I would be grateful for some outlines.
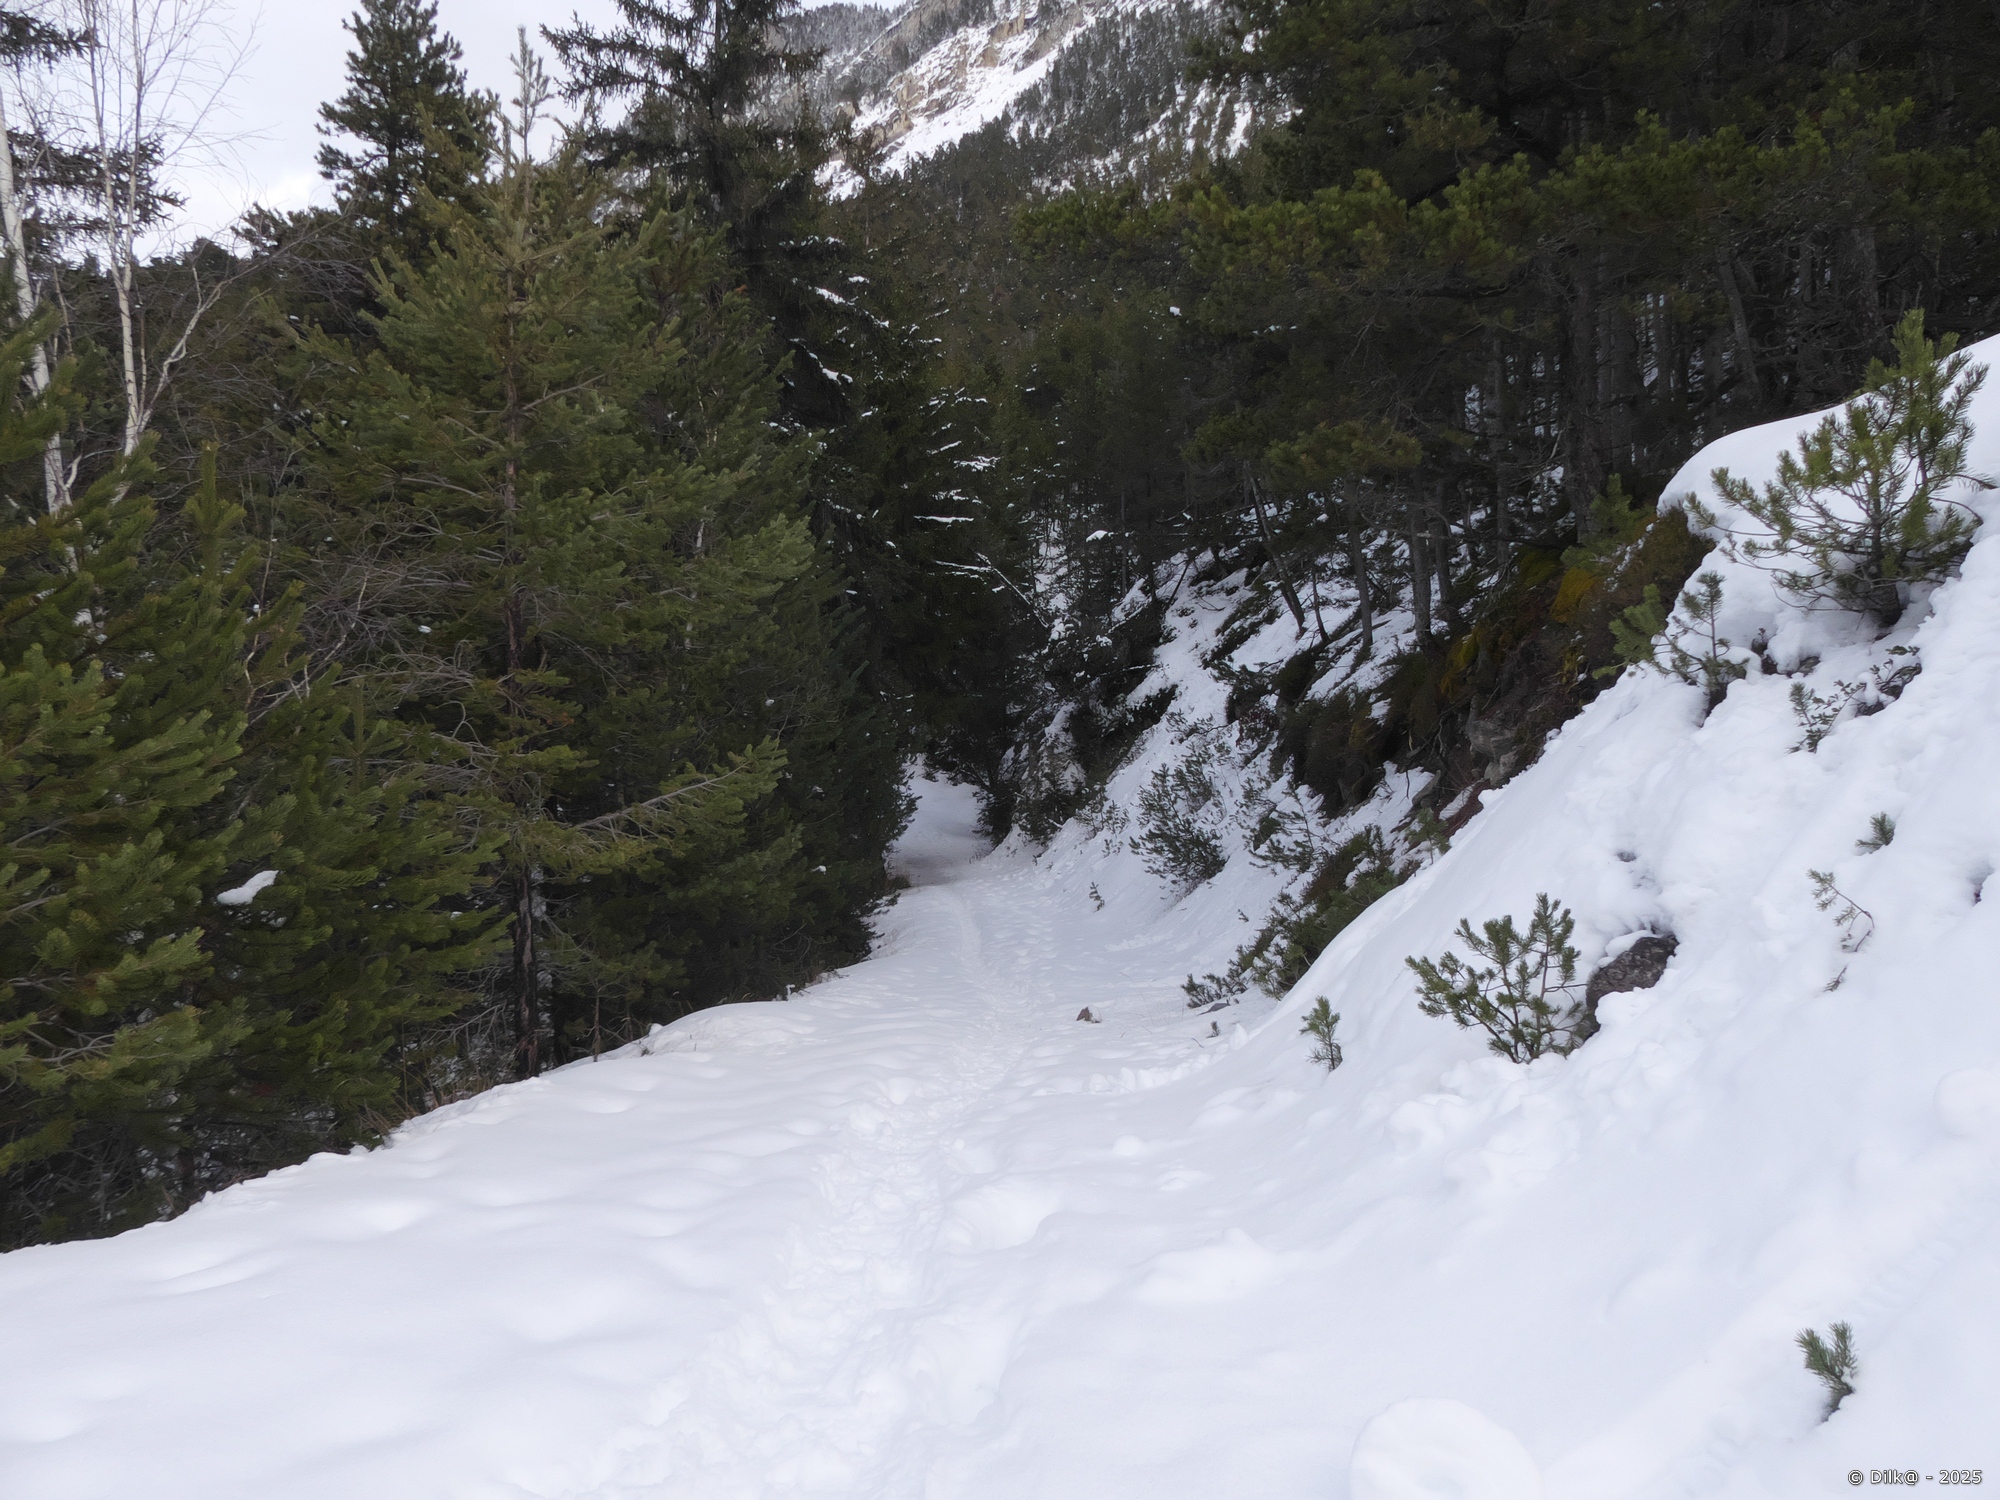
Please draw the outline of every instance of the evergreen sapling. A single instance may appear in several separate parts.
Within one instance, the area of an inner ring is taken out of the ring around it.
[[[1405,960],[1420,983],[1420,1007],[1427,1015],[1449,1017],[1462,1027],[1485,1030],[1491,1050],[1516,1062],[1528,1062],[1546,1053],[1565,1054],[1577,1044],[1576,1028],[1584,1013],[1583,1003],[1566,998],[1574,986],[1578,951],[1570,945],[1575,917],[1544,893],[1539,895],[1526,933],[1519,932],[1511,915],[1485,921],[1477,932],[1463,919],[1457,934],[1476,957],[1487,960],[1489,967],[1475,967],[1449,951],[1438,959],[1412,957]]]
[[[1647,584],[1641,604],[1629,607],[1611,621],[1615,649],[1622,664],[1646,667],[1704,690],[1707,709],[1711,711],[1723,700],[1731,684],[1747,675],[1747,665],[1731,656],[1731,642],[1718,632],[1723,580],[1715,572],[1704,572],[1695,580],[1699,587],[1681,593],[1678,612],[1671,617],[1664,607],[1656,585]],[[1601,670],[1614,675],[1622,666]]]
[[[1805,1368],[1822,1382],[1827,1391],[1826,1416],[1830,1417],[1854,1390],[1853,1380],[1858,1376],[1858,1361],[1853,1351],[1851,1326],[1844,1322],[1830,1324],[1831,1342],[1810,1328],[1801,1331],[1794,1340],[1803,1353]]]
[[[1323,1064],[1329,1072],[1336,1070],[1344,1060],[1343,1050],[1334,1033],[1341,1018],[1339,1013],[1332,1012],[1327,998],[1320,997],[1304,1018],[1300,1033],[1314,1038],[1311,1056],[1314,1061]]]
[[[1968,552],[1979,518],[1963,501],[1946,498],[1945,491],[1962,482],[1992,488],[1967,468],[1972,427],[1967,413],[1988,372],[1954,351],[1955,338],[1925,339],[1920,309],[1905,316],[1895,333],[1896,366],[1871,365],[1863,392],[1836,415],[1829,415],[1779,459],[1777,477],[1759,488],[1719,467],[1711,477],[1724,498],[1768,529],[1768,537],[1729,538],[1734,553],[1773,571],[1781,588],[1809,604],[1824,604],[1868,613],[1885,629],[1895,624],[1907,606],[1912,585],[1943,578]],[[1690,512],[1709,527],[1717,527],[1715,515],[1693,502]]]

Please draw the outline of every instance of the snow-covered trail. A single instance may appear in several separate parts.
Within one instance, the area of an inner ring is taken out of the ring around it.
[[[1236,840],[1222,874],[1187,894],[1164,890],[1112,824],[1224,719],[1227,684],[1203,663],[1229,611],[1229,584],[1176,598],[1171,639],[1134,698],[1172,687],[1175,708],[1110,779],[1097,830],[1072,822],[1041,852],[981,849],[964,793],[931,784],[901,857],[914,885],[883,917],[875,956],[793,997],[693,1015],[629,1049],[435,1112],[373,1152],[320,1157],[118,1238],[0,1255],[0,1500],[1678,1500],[1806,1500],[1885,1482],[2000,1481],[2000,886],[2000,528],[1988,524],[1962,569],[1880,640],[1862,621],[1796,609],[1748,564],[1725,563],[1723,630],[1770,652],[1709,714],[1697,687],[1630,673],[1573,720],[1454,837],[1449,850],[1346,927],[1282,1003],[1251,996],[1213,1022],[1186,1009],[1179,979],[1219,968],[1279,887]],[[1453,946],[1458,921],[1527,914],[1541,892],[1572,906],[1584,973],[1624,937],[1671,931],[1679,946],[1656,987],[1604,996],[1587,1045],[1520,1066],[1417,1006],[1405,959]],[[1854,1392],[1829,1420],[1793,1338],[1849,1321],[1862,1363]],[[1668,489],[1697,489],[1715,462],[1758,476],[1805,422],[1725,438]],[[1319,997],[1339,1011],[1347,1061],[1332,1075],[1310,1060],[1298,1018]],[[1804,747],[1794,688],[1849,705],[1816,750]],[[1981,393],[1979,466],[2000,475],[2000,384]],[[1869,919],[1865,935],[1814,899],[1820,871]],[[1413,778],[1388,777],[1385,809],[1407,811]],[[1861,704],[1861,686],[1891,671],[1906,685]]]
[[[967,1269],[1028,1241],[1058,1203],[1052,1188],[1006,1170],[1011,1125],[1051,1096],[1095,1099],[1198,1066],[1228,1043],[1186,1015],[1177,982],[1204,947],[1170,928],[1137,945],[1027,858],[983,854],[962,790],[932,785],[900,860],[913,885],[887,913],[878,955],[786,1003],[738,1005],[694,1016],[640,1048],[438,1111],[377,1152],[324,1157],[215,1197],[181,1219],[106,1241],[19,1252],[0,1261],[0,1493],[13,1497],[128,1496],[140,1465],[151,1497],[922,1494],[935,1454],[922,1435],[974,1428],[993,1399],[1021,1311],[1014,1296]],[[1114,1019],[1094,1026],[1074,1019],[1085,1004]]]

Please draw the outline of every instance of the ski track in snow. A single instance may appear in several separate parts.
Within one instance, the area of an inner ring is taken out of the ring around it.
[[[1911,645],[1925,668],[1899,700],[1801,752],[1785,676],[1751,673],[1704,722],[1696,688],[1628,674],[1496,793],[1441,858],[1355,921],[1286,1000],[1190,1015],[1179,979],[1219,969],[1281,882],[1236,853],[1217,880],[1177,898],[1119,840],[1070,825],[1046,852],[983,848],[966,791],[929,782],[899,858],[913,885],[882,917],[875,956],[783,1001],[697,1013],[618,1053],[435,1111],[377,1150],[324,1156],[213,1196],[173,1223],[0,1257],[0,1500],[1361,1500],[1795,1500],[1850,1491],[1849,1471],[1980,1469],[2000,1483],[2000,906],[1985,889],[2000,859],[2000,533],[1888,639],[1781,604],[1763,575],[1722,561],[1728,637],[1757,635],[1820,692]],[[1681,940],[1657,988],[1604,999],[1601,1032],[1572,1056],[1513,1066],[1415,1005],[1403,958],[1450,947],[1457,919],[1526,913],[1540,890],[1572,905],[1585,972],[1612,941],[1652,924]],[[1228,586],[1176,596],[1171,638],[1139,695],[1173,684],[1181,724],[1220,719],[1226,689],[1196,664],[1230,606]],[[1792,1336],[1851,1321],[1862,1365],[1855,1395],[1828,1421]],[[1691,461],[1670,497],[1722,462],[1754,478],[1809,419],[1735,435]],[[1813,902],[1806,871],[1829,868],[1877,924],[1857,954]],[[1339,1011],[1347,1062],[1332,1076],[1309,1061],[1298,1017],[1321,995]],[[1189,743],[1169,719],[1109,787],[1122,807]],[[1981,395],[1979,465],[2000,474],[2000,385]],[[1856,846],[1877,811],[1898,820],[1889,848]],[[1283,621],[1244,649],[1280,660],[1292,645]],[[1415,783],[1385,789],[1382,816],[1401,816]]]

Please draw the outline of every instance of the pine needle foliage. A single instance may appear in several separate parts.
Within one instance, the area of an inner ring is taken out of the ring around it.
[[[241,1038],[239,1017],[195,1004],[191,991],[207,969],[198,909],[230,857],[240,826],[204,815],[231,781],[244,721],[212,687],[229,669],[245,624],[228,610],[201,560],[162,590],[148,577],[142,548],[155,516],[140,487],[152,474],[143,453],[115,466],[56,513],[42,511],[39,494],[0,488],[0,988],[0,1247],[122,1227],[172,1204],[167,1168],[184,1141],[182,1093],[194,1068]],[[65,368],[41,397],[22,395],[21,372],[49,320],[37,319],[0,344],[0,475],[37,469],[44,444],[74,410]]]
[[[1510,915],[1485,921],[1477,932],[1466,919],[1459,922],[1458,937],[1486,967],[1470,963],[1449,951],[1438,959],[1411,957],[1405,961],[1420,982],[1419,1005],[1426,1015],[1449,1017],[1463,1028],[1485,1030],[1491,1050],[1515,1062],[1528,1062],[1548,1053],[1565,1054],[1576,1045],[1575,1027],[1583,1016],[1582,1003],[1567,999],[1575,983],[1577,951],[1569,942],[1575,928],[1572,912],[1540,893],[1525,934]]]
[[[1834,872],[1809,869],[1808,874],[1813,890],[1816,908],[1823,912],[1831,912],[1841,935],[1841,949],[1849,953],[1858,953],[1872,936],[1876,922],[1871,912],[1861,906],[1837,886]]]
[[[1642,603],[1628,608],[1610,622],[1616,650],[1622,664],[1644,666],[1704,690],[1707,708],[1711,711],[1721,702],[1731,684],[1747,675],[1747,665],[1730,656],[1731,642],[1719,634],[1718,623],[1722,600],[1722,577],[1711,571],[1700,574],[1696,581],[1698,587],[1681,593],[1678,611],[1670,617],[1664,608],[1656,585],[1647,584]]]
[[[459,42],[439,29],[436,0],[363,0],[360,9],[343,23],[355,43],[347,58],[347,87],[339,98],[321,106],[319,131],[326,141],[316,156],[322,175],[332,181],[347,221],[377,232],[410,254],[418,249],[425,199],[459,198],[492,149],[494,100],[468,87]]]
[[[1835,1322],[1829,1327],[1830,1340],[1812,1328],[1801,1330],[1795,1341],[1803,1354],[1805,1368],[1823,1383],[1827,1391],[1826,1416],[1830,1417],[1853,1392],[1859,1368],[1852,1344],[1852,1327],[1844,1322]]]
[[[1720,494],[1770,530],[1769,537],[1734,540],[1736,553],[1773,571],[1781,588],[1806,602],[1868,613],[1885,629],[1897,623],[1909,601],[1911,586],[1943,578],[1967,553],[1979,518],[1963,501],[1945,497],[1945,491],[1963,482],[1992,487],[1967,467],[1972,428],[1968,411],[1988,372],[1955,349],[1955,335],[1935,341],[1925,338],[1921,309],[1904,317],[1895,333],[1896,365],[1871,364],[1863,391],[1838,414],[1828,416],[1779,459],[1777,478],[1760,488],[1719,468],[1711,475]]]
[[[1344,1060],[1343,1050],[1335,1034],[1341,1015],[1331,1011],[1327,998],[1320,997],[1304,1018],[1300,1034],[1313,1037],[1312,1060],[1324,1065],[1329,1072],[1337,1070]]]
[[[1855,842],[1857,851],[1865,853],[1876,852],[1889,846],[1896,836],[1897,826],[1895,819],[1885,811],[1871,815],[1869,834]]]
[[[604,1015],[676,981],[661,887],[674,859],[694,860],[675,896],[734,912],[789,901],[798,930],[813,900],[799,829],[779,822],[744,845],[750,810],[776,790],[791,744],[818,730],[819,714],[791,669],[828,628],[802,501],[810,443],[770,421],[775,381],[754,339],[713,340],[715,322],[741,305],[720,288],[714,237],[663,211],[627,227],[608,223],[603,182],[568,152],[539,163],[518,149],[523,122],[500,169],[465,205],[438,205],[439,249],[422,268],[395,260],[378,283],[377,349],[366,358],[323,336],[308,351],[335,377],[321,393],[307,466],[332,540],[326,566],[392,549],[430,581],[394,618],[376,617],[366,677],[459,791],[491,850],[487,899],[504,911],[510,949],[492,989],[522,1075],[602,1038]]]

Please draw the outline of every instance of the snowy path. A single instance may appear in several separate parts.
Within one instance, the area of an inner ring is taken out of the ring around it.
[[[1730,565],[1731,638],[1763,634],[1796,675],[1751,673],[1706,717],[1696,688],[1629,675],[1569,725],[1422,870],[1347,927],[1284,1003],[1249,997],[1215,1030],[1184,1007],[1181,976],[1218,970],[1277,888],[1237,844],[1222,874],[1176,902],[1123,841],[1069,825],[1042,856],[980,851],[965,794],[932,787],[901,857],[915,884],[884,917],[876,956],[785,1001],[725,1007],[685,1019],[636,1048],[437,1111],[374,1152],[320,1157],[118,1238],[0,1256],[0,1500],[1724,1500],[1799,1500],[1851,1492],[1849,1473],[2000,1471],[2000,904],[1987,890],[2000,859],[2000,527],[1934,601],[1886,640],[1780,607],[1766,579]],[[1405,957],[1449,947],[1459,919],[1526,913],[1542,891],[1573,905],[1585,970],[1625,935],[1671,930],[1680,946],[1656,988],[1604,998],[1600,1032],[1575,1053],[1517,1066],[1415,1005]],[[1107,806],[1128,809],[1228,692],[1199,662],[1230,607],[1225,592],[1184,601],[1145,693],[1173,686],[1177,710],[1111,779]],[[1924,666],[1901,697],[1802,751],[1789,687],[1859,681],[1899,645]],[[1862,1360],[1856,1391],[1829,1421],[1793,1337],[1849,1320]],[[1831,870],[1876,923],[1859,952],[1814,902],[1808,871]],[[1318,996],[1341,1012],[1346,1063],[1331,1075],[1310,1060],[1298,1016]],[[1689,465],[1767,466],[1790,429],[1736,435]],[[2000,385],[1986,394],[1984,465],[2000,474]],[[1883,812],[1895,819],[1894,846],[1858,842]]]
[[[1048,1183],[1004,1170],[1017,1118],[1053,1095],[1103,1099],[1151,1070],[1180,1073],[1224,1046],[1184,1012],[1177,981],[1198,951],[1169,933],[1105,948],[1114,928],[1029,861],[981,855],[965,794],[936,787],[901,859],[914,885],[888,913],[878,956],[787,1003],[734,1006],[693,1017],[639,1049],[438,1112],[379,1153],[323,1158],[213,1199],[179,1221],[103,1242],[19,1253],[2,1261],[0,1494],[59,1497],[128,1495],[134,1460],[148,1454],[149,1496],[922,1494],[935,1456],[922,1433],[966,1432],[992,1403],[1020,1315],[1017,1286],[994,1287],[979,1262],[1026,1243],[1059,1201]],[[1114,1019],[1096,1027],[1073,1019],[1084,1004]]]

